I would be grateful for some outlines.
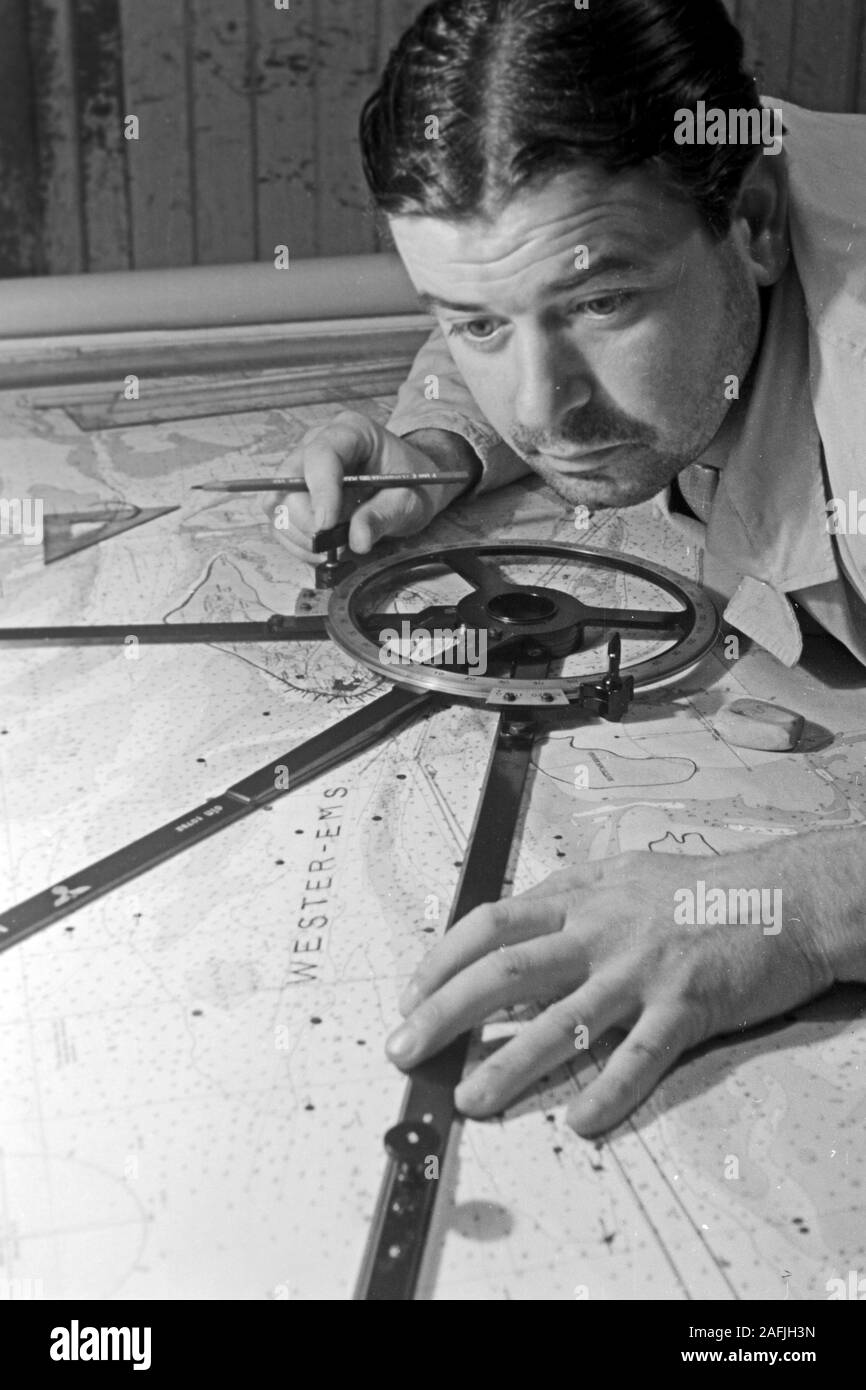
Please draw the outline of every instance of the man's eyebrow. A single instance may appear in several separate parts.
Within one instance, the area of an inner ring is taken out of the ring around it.
[[[576,272],[567,278],[544,287],[545,293],[550,294],[562,293],[581,288],[594,279],[606,274],[634,272],[640,268],[634,257],[610,254],[594,261],[590,255],[587,268]],[[419,292],[418,299],[421,307],[428,312],[438,308],[466,314],[484,314],[492,312],[487,305],[474,303],[470,304],[453,301],[438,295],[426,292]]]

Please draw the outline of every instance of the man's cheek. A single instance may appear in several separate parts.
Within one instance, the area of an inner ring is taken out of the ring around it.
[[[702,394],[702,386],[711,372],[714,353],[708,332],[701,328],[700,321],[685,319],[672,312],[653,320],[651,328],[630,346],[628,374],[636,415],[658,413],[682,415],[685,407]],[[642,411],[640,405],[649,408]]]
[[[480,355],[464,349],[459,349],[452,354],[460,373],[485,417],[501,435],[507,436],[514,421],[514,400],[517,387],[504,355],[480,359]]]
[[[634,347],[614,366],[599,376],[599,387],[615,411],[631,420],[640,422],[654,431],[664,430],[682,417],[684,400],[689,394],[693,381],[688,372],[686,355],[671,337],[663,337],[649,345]]]

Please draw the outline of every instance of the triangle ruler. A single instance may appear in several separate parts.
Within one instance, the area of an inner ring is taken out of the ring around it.
[[[107,503],[74,512],[63,512],[46,515],[43,520],[43,541],[44,563],[48,564],[178,509],[176,506],[146,508],[124,503]],[[84,528],[75,533],[73,527]]]

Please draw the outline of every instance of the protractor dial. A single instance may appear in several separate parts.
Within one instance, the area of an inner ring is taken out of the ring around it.
[[[616,552],[563,545],[495,542],[407,552],[363,566],[333,590],[326,623],[335,642],[354,658],[401,687],[441,693],[451,700],[497,708],[579,707],[598,712],[593,703],[613,672],[638,688],[664,683],[697,663],[715,643],[720,623],[714,603],[699,585],[664,568]],[[551,662],[551,676],[540,680],[513,679],[510,674],[516,664],[542,656]]]

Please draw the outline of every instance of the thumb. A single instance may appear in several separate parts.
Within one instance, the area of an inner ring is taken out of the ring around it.
[[[396,488],[383,491],[355,511],[350,519],[349,546],[355,554],[365,554],[385,535],[409,535],[424,528],[432,518],[433,512],[432,502],[418,488]]]

